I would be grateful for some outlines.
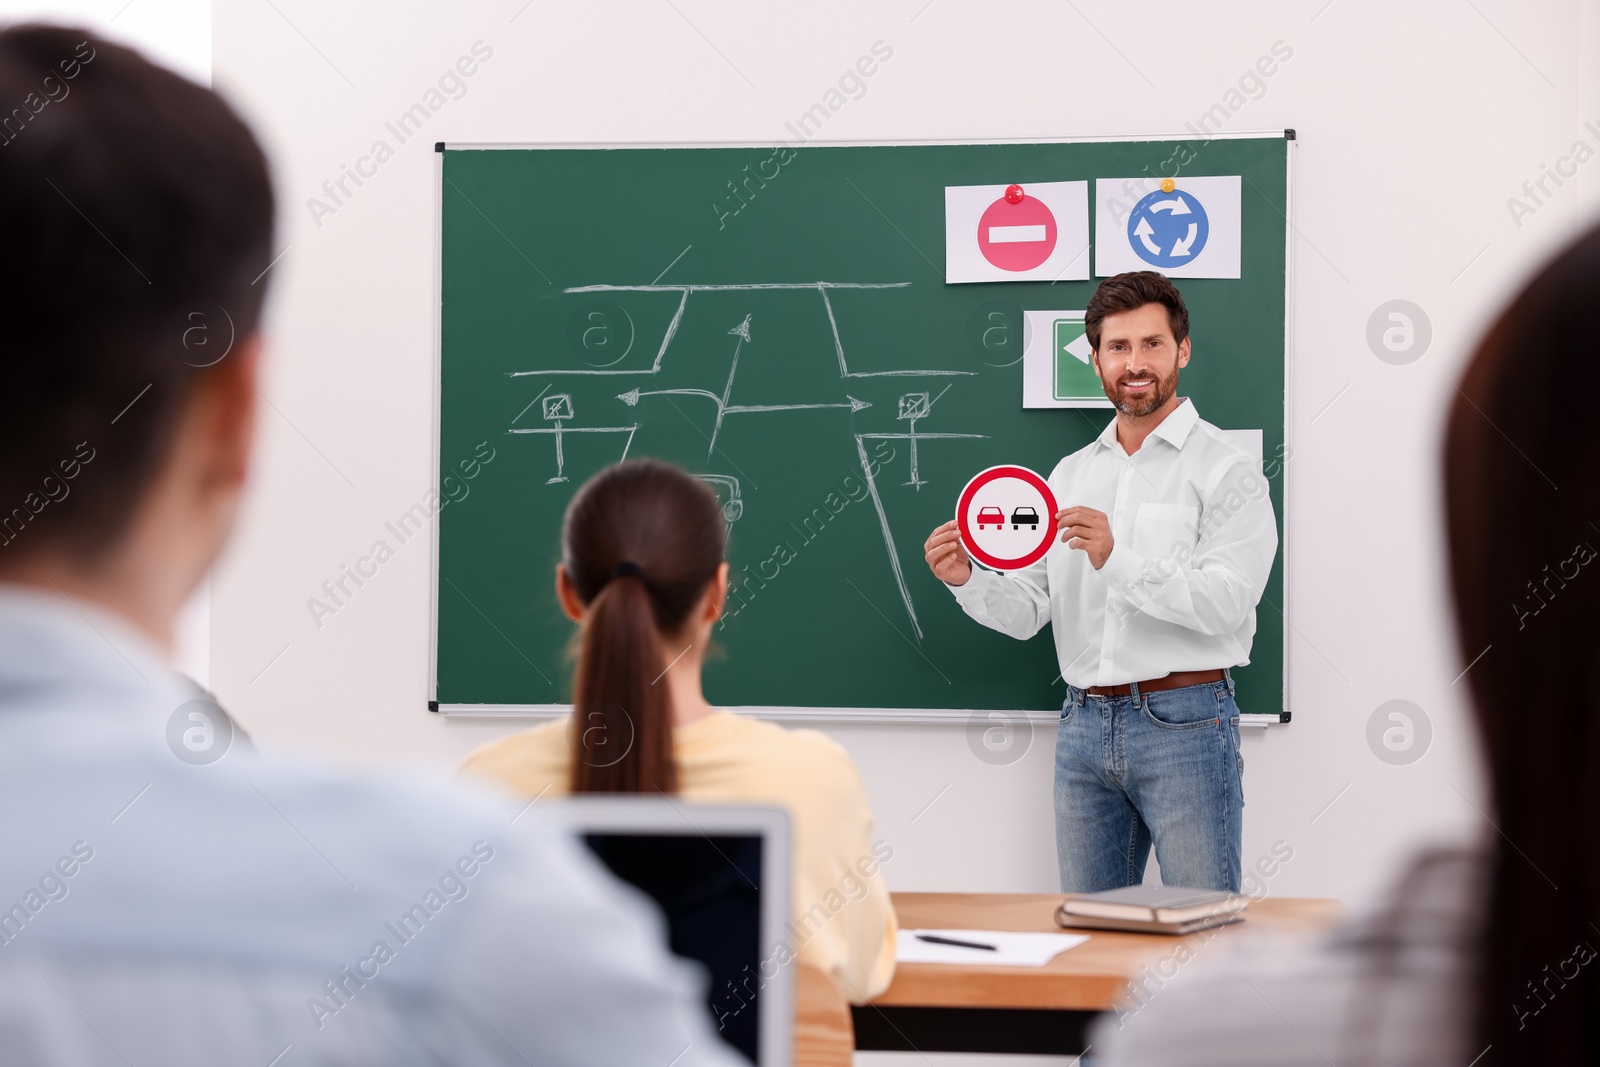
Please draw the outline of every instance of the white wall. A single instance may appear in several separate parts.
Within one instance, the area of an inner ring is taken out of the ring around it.
[[[210,84],[212,36],[211,0],[19,0],[0,0],[0,20],[9,23],[38,20],[87,26],[103,36],[140,49],[154,59],[203,84]]]
[[[1436,472],[1440,418],[1466,351],[1510,286],[1596,206],[1600,161],[1593,162],[1518,227],[1505,202],[1580,137],[1600,146],[1581,121],[1600,118],[1593,0],[1233,1],[1225,3],[833,2],[784,7],[690,0],[558,4],[543,0],[469,0],[447,4],[217,0],[214,79],[256,123],[277,163],[285,254],[274,269],[261,459],[241,536],[213,583],[212,686],[262,743],[327,748],[351,757],[416,759],[440,770],[507,724],[450,721],[425,713],[429,563],[425,546],[404,550],[338,615],[315,627],[304,602],[430,485],[433,141],[773,141],[878,39],[895,55],[827,125],[829,138],[1013,137],[1182,132],[1281,39],[1294,54],[1229,121],[1229,130],[1298,129],[1294,296],[1291,725],[1246,735],[1246,862],[1283,838],[1296,853],[1271,886],[1279,894],[1359,896],[1419,833],[1484,831],[1478,775],[1463,721],[1440,562]],[[1041,732],[1024,761],[999,769],[974,759],[959,728],[831,728],[858,760],[895,857],[886,873],[896,889],[1052,890],[1055,881],[1049,791],[1051,737]],[[315,225],[305,205],[478,39],[495,49],[492,60],[336,214]],[[1366,719],[1379,704],[1400,697],[1420,704],[1434,727],[1430,751],[1412,766],[1389,766],[1367,748]],[[1368,314],[1395,297],[1421,304],[1434,328],[1431,349],[1408,367],[1380,363],[1364,341]],[[1196,338],[1197,357],[1227,349],[1225,332]]]

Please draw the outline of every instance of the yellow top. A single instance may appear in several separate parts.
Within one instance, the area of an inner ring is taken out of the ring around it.
[[[872,839],[872,821],[865,789],[849,756],[836,742],[815,730],[788,730],[768,722],[718,711],[674,730],[680,796],[692,801],[775,804],[789,811],[793,842],[793,921],[788,928],[788,943],[799,959],[830,974],[848,999],[859,1004],[887,988],[893,975],[897,924],[880,866],[894,855],[891,845]],[[568,793],[572,752],[568,717],[483,745],[464,759],[458,772],[490,780],[521,797]]]

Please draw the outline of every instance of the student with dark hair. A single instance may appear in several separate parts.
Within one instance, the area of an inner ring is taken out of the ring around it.
[[[219,707],[168,666],[176,615],[227,541],[251,461],[265,271],[272,258],[273,198],[264,157],[249,130],[220,98],[130,51],[77,30],[29,25],[0,31],[0,121],[0,357],[7,409],[0,421],[0,1034],[0,1062],[61,1065],[136,1064],[731,1064],[707,1023],[692,971],[666,954],[660,922],[566,835],[490,800],[396,778],[360,777],[252,756]]]
[[[1555,403],[1600,393],[1600,282],[1599,227],[1560,253],[1520,291],[1487,332],[1461,378],[1449,412],[1443,454],[1447,543],[1459,653],[1487,774],[1489,809],[1479,845],[1432,848],[1418,855],[1374,914],[1316,947],[1249,948],[1195,963],[1193,971],[1102,1029],[1093,1043],[1109,1064],[1343,1065],[1400,1064],[1433,1067],[1592,1063],[1600,1058],[1600,865],[1591,826],[1600,816],[1600,724],[1595,619],[1600,616],[1600,578],[1589,572],[1600,545],[1600,425]]]
[[[1256,613],[1276,553],[1278,533],[1259,456],[1199,416],[1193,401],[1177,394],[1179,374],[1191,359],[1190,317],[1179,290],[1161,274],[1145,271],[1119,274],[1102,282],[1087,305],[1085,322],[1095,370],[1116,413],[1096,440],[1058,462],[1048,479],[1060,509],[1060,541],[1035,565],[1007,575],[973,566],[953,520],[937,527],[925,542],[926,562],[967,614],[984,626],[1025,641],[1050,624],[1067,693],[1058,728],[1054,801],[1061,889],[1085,893],[1141,883],[1152,845],[1166,885],[1238,890],[1241,884],[1243,765],[1231,668],[1249,663]]]
[[[861,1003],[885,989],[893,973],[896,924],[880,866],[893,853],[874,839],[866,792],[846,752],[820,732],[785,728],[712,708],[702,693],[701,667],[728,594],[724,520],[714,495],[706,485],[667,463],[636,459],[605,469],[579,488],[566,512],[556,586],[564,612],[580,625],[571,716],[485,745],[466,758],[462,772],[494,781],[522,797],[583,793],[675,795],[698,801],[774,803],[791,814],[795,855],[793,947],[798,958],[830,974],[850,1000]]]

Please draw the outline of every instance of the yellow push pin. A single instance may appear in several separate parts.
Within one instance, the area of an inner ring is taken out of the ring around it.
[[[1176,189],[1175,181],[1170,178],[1166,178],[1161,181],[1160,188],[1163,193],[1171,193]]]

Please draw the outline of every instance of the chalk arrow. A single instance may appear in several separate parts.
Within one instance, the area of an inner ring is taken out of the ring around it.
[[[637,387],[627,392],[617,395],[617,398],[621,400],[629,406],[636,406],[639,399],[640,391]]]
[[[1141,218],[1135,229],[1135,234],[1151,254],[1159,256],[1161,252],[1160,248],[1152,239],[1153,229],[1149,223],[1148,218]]]
[[[1192,213],[1186,201],[1179,199],[1173,199],[1160,201],[1152,204],[1149,210],[1153,213],[1157,211],[1165,209],[1175,216]]]
[[[850,410],[853,412],[872,406],[870,402],[863,401],[847,394],[847,399],[850,403]]]
[[[1173,257],[1187,256],[1191,255],[1190,250],[1198,234],[1198,223],[1191,221],[1189,225],[1186,237],[1180,240],[1176,241],[1170,254]]]

